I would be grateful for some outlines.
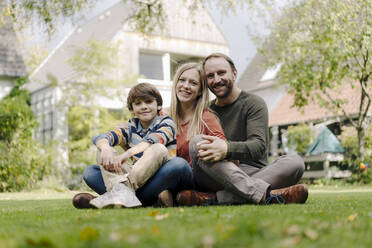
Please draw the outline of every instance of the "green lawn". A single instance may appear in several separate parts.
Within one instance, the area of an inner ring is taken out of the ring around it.
[[[372,186],[368,187],[342,187],[312,188],[307,203],[303,205],[284,205],[256,206],[252,205],[236,206],[202,207],[161,209],[157,208],[123,209],[89,210],[80,210],[74,209],[71,203],[71,197],[74,193],[46,193],[41,192],[25,193],[6,193],[0,194],[0,247],[338,247],[372,247]]]

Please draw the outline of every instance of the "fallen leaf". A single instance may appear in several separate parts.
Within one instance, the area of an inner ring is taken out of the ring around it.
[[[318,224],[318,229],[328,229],[330,225],[328,222],[322,222]]]
[[[347,219],[349,222],[350,222],[354,221],[357,216],[357,214],[352,214],[348,216]]]
[[[121,234],[117,232],[111,232],[109,235],[109,239],[113,241],[117,241],[121,239]]]
[[[167,213],[163,215],[158,215],[154,218],[157,220],[162,220],[169,217],[169,214]]]
[[[97,239],[99,236],[99,232],[98,230],[91,227],[88,227],[84,229],[80,232],[80,235],[79,235],[82,240],[90,241],[93,240]]]
[[[130,235],[126,238],[127,242],[131,244],[135,244],[139,242],[139,237],[137,235],[131,234],[133,235]]]
[[[284,239],[280,242],[280,245],[285,247],[289,247],[294,246],[300,243],[302,239],[302,236],[301,235],[297,235],[297,236]]]
[[[154,235],[159,234],[160,230],[159,226],[156,225],[152,227],[151,233]]]
[[[203,237],[202,242],[203,248],[212,248],[215,242],[214,238],[212,237],[214,236],[208,235],[207,235]]]
[[[159,212],[154,210],[153,210],[149,212],[148,215],[149,216],[155,216],[159,214]]]
[[[314,240],[318,239],[318,235],[319,236],[317,232],[315,230],[308,228],[310,229],[306,229],[304,233],[309,239]]]
[[[300,233],[301,231],[300,227],[297,225],[294,225],[290,226],[284,230],[284,233],[287,235],[295,235]]]
[[[38,240],[34,240],[31,238],[26,238],[26,241],[28,245],[35,247],[54,247],[54,245],[50,239],[46,237],[42,237]]]

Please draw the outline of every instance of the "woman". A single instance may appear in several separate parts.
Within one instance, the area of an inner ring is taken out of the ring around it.
[[[195,185],[196,190],[202,191],[206,191],[206,187],[204,187],[204,181],[208,181],[210,184],[210,178],[198,167],[194,166],[190,160],[189,149],[189,143],[192,138],[199,134],[203,134],[207,135],[216,136],[222,139],[226,140],[223,130],[216,116],[208,109],[209,105],[209,92],[203,71],[201,65],[197,63],[188,63],[181,66],[177,71],[174,77],[170,110],[170,115],[176,123],[177,131],[177,156],[182,157],[188,161],[194,172],[198,169],[198,173],[194,173]]]

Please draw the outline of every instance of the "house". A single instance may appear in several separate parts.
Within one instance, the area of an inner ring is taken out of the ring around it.
[[[270,154],[274,157],[286,152],[278,148],[282,147],[282,142],[285,142],[285,131],[290,125],[294,125],[305,122],[315,125],[321,123],[325,125],[336,135],[340,134],[340,122],[345,121],[341,112],[336,114],[327,108],[323,108],[315,103],[311,103],[303,108],[299,109],[292,106],[294,102],[294,97],[287,92],[286,85],[279,85],[276,76],[280,69],[280,64],[272,68],[265,69],[265,64],[266,60],[262,54],[257,53],[240,78],[237,84],[242,89],[260,96],[264,99],[267,104],[269,112],[269,124],[271,135]],[[348,101],[344,106],[347,114],[354,116],[359,112],[360,94],[357,82],[352,88],[350,84],[343,85],[338,91],[331,92],[332,96],[336,96],[341,99],[348,99]],[[370,113],[372,114],[371,108]]]
[[[260,53],[258,51],[239,79],[237,83],[238,87],[246,91],[257,95],[263,98],[266,103],[268,108],[269,116],[270,116],[275,108],[286,93],[286,86],[278,84],[276,77],[280,69],[280,65],[273,68],[265,69],[266,58]],[[271,154],[275,156],[278,144],[277,139],[273,138],[271,139],[270,150]],[[278,129],[274,128],[271,128],[271,133],[275,138],[278,134]]]
[[[26,76],[27,71],[22,57],[19,51],[19,46],[18,39],[12,25],[10,18],[4,18],[4,23],[0,20],[0,77],[0,100],[4,97],[9,94],[14,85],[14,81],[16,78]],[[4,9],[3,8],[4,3],[2,0],[0,3],[0,10]]]
[[[294,125],[305,122],[314,125],[321,123],[329,128],[335,135],[339,135],[341,132],[341,125],[348,121],[344,116],[342,112],[335,113],[326,107],[320,107],[317,103],[311,102],[306,106],[301,109],[296,108],[292,106],[294,102],[294,96],[288,93],[279,101],[279,102],[270,115],[269,120],[269,128],[278,130],[277,141],[280,144],[283,131],[287,129],[289,125]],[[356,118],[359,112],[360,96],[360,87],[356,81],[352,87],[350,83],[345,83],[339,90],[330,92],[331,98],[347,99],[347,102],[342,105],[346,113],[352,118]],[[369,110],[369,115],[372,115],[372,109]]]
[[[227,41],[209,15],[203,8],[191,17],[188,9],[183,6],[183,1],[169,1],[164,1],[165,14],[170,17],[164,33],[159,32],[147,37],[135,31],[124,20],[131,14],[130,5],[121,1],[85,23],[77,27],[66,36],[30,77],[31,82],[26,86],[32,93],[32,107],[37,116],[40,125],[36,137],[45,143],[51,140],[58,140],[59,144],[67,143],[68,133],[66,115],[66,109],[61,109],[56,107],[59,100],[63,97],[62,92],[50,82],[50,75],[60,82],[69,82],[74,78],[73,71],[67,60],[71,57],[76,48],[82,46],[90,40],[119,42],[125,67],[121,73],[135,74],[145,76],[147,80],[157,85],[165,101],[165,105],[169,104],[172,78],[178,65],[188,61],[199,61],[205,56],[213,52],[229,53]],[[108,108],[123,108],[123,103],[107,100],[106,103]]]

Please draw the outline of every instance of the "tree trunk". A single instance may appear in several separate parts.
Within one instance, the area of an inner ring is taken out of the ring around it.
[[[365,133],[365,129],[362,124],[362,126],[358,128],[357,127],[358,143],[358,156],[360,160],[360,162],[364,162],[364,147]]]

